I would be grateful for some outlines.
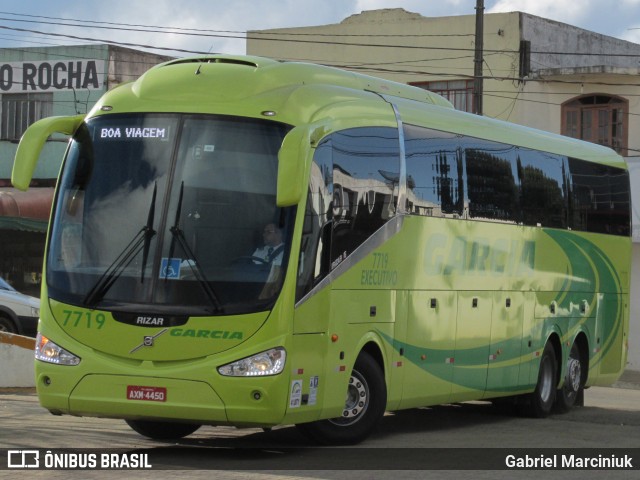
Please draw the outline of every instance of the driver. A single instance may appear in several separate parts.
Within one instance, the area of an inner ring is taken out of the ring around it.
[[[269,263],[276,266],[281,266],[282,261],[284,245],[282,241],[282,231],[275,224],[271,223],[265,226],[262,234],[264,245],[258,248],[253,252],[252,256],[262,260],[266,263]],[[262,263],[257,260],[253,260],[255,264]]]

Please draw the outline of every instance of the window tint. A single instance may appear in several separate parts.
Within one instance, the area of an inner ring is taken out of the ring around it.
[[[332,265],[336,266],[395,214],[400,170],[398,129],[384,127],[353,128],[332,134],[333,180],[333,232],[331,256]]]
[[[519,184],[516,180],[518,171],[515,169],[516,147],[506,145],[474,138],[466,137],[463,141],[464,146],[467,183],[469,217],[474,218],[517,223],[520,219]]]
[[[543,152],[536,151],[524,148],[518,148],[516,158],[518,175],[521,186],[521,200],[523,223],[530,226],[542,225],[542,227],[567,228],[567,212],[565,170],[566,166],[564,157]]]
[[[412,214],[432,216],[462,216],[464,204],[464,184],[462,158],[462,153],[459,147],[458,137],[454,134],[417,127],[405,124],[404,131],[406,146],[407,186],[407,211]]]
[[[514,223],[551,228],[570,228],[574,230],[621,235],[630,235],[630,191],[628,174],[625,170],[536,150],[404,124],[407,178],[407,210],[410,214],[439,217],[462,218]]]
[[[329,263],[331,228],[331,203],[333,195],[332,170],[332,141],[328,139],[320,144],[316,150],[311,168],[309,183],[309,190],[307,198],[301,243],[297,285],[296,300],[301,299],[318,282],[325,277],[329,270]]]
[[[571,225],[572,229],[601,233],[624,235],[630,235],[630,221],[629,216],[630,204],[629,179],[626,171],[576,159],[569,158],[569,166],[571,174],[570,190],[570,201],[572,205]]]
[[[399,190],[400,172],[399,138],[397,129],[386,127],[367,127],[350,129],[333,133],[320,143],[315,152],[310,177],[300,253],[296,298],[300,299],[351,253],[395,214]]]

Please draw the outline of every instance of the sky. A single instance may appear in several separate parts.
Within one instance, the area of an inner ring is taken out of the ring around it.
[[[338,23],[349,16],[365,10],[388,8],[400,8],[426,16],[475,15],[476,0],[183,0],[111,0],[100,2],[81,0],[52,1],[48,0],[0,0],[0,48],[39,47],[44,46],[86,44],[95,41],[128,43],[130,47],[175,56],[184,56],[192,52],[208,52],[238,54],[247,53],[243,34],[248,30],[322,25]],[[640,0],[510,0],[485,0],[485,13],[522,11],[625,40],[640,43]],[[147,32],[133,30],[155,30]]]

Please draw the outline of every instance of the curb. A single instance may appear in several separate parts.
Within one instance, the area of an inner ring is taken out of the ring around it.
[[[34,359],[35,339],[18,335],[0,332],[0,364],[2,367],[0,370],[0,388],[35,387]]]
[[[35,350],[35,339],[30,337],[26,337],[19,335],[0,332],[0,343],[5,344],[17,346],[26,349],[31,350]]]
[[[632,389],[640,389],[640,371],[634,370],[625,370],[622,375],[617,382],[615,382],[612,386],[617,388]]]

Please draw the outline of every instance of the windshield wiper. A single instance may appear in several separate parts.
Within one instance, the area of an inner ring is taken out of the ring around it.
[[[181,183],[180,191],[174,224],[169,230],[173,236],[169,252],[169,258],[173,258],[175,243],[177,241],[182,250],[192,261],[189,261],[188,264],[199,283],[215,310],[215,313],[222,313],[223,309],[220,302],[212,288],[201,267],[199,262],[191,248],[190,248],[182,230],[179,227],[184,189],[184,182]]]
[[[155,182],[154,187],[150,209],[148,215],[147,223],[144,229],[144,236],[143,255],[141,273],[141,283],[145,282],[144,281],[144,277],[147,263],[151,240],[156,233],[153,229],[154,218],[155,212],[155,207],[157,191],[157,182]]]
[[[153,225],[157,190],[157,183],[155,184],[147,220],[147,224],[139,231],[113,262],[105,271],[83,299],[83,304],[88,307],[95,306],[105,295],[119,277],[122,272],[141,251],[144,250],[141,278],[142,283],[144,279],[144,272],[148,256],[150,243],[151,239],[156,235],[156,231],[152,229]]]

